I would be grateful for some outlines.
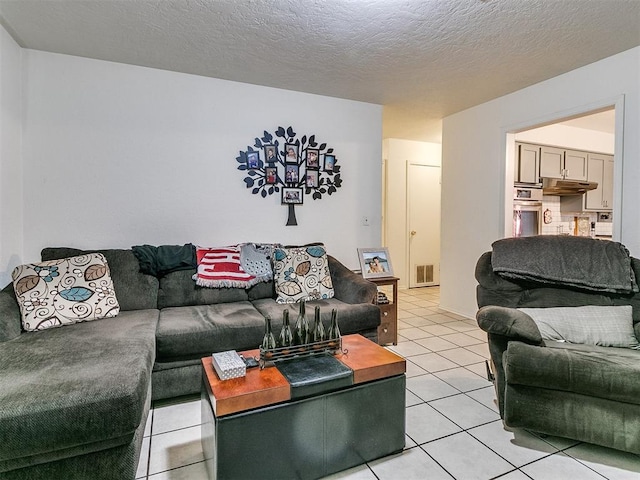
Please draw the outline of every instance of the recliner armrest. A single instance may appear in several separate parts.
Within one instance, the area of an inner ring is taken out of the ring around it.
[[[539,345],[543,343],[539,329],[531,317],[523,312],[513,308],[504,307],[491,305],[480,308],[476,316],[477,322],[481,329],[489,333],[502,336],[532,344]]]

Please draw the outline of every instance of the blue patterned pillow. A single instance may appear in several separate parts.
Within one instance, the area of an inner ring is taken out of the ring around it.
[[[33,331],[115,316],[119,313],[119,305],[116,298],[108,266],[105,257],[98,252],[73,257],[17,266],[12,273],[13,285],[21,311],[23,330]]]
[[[274,249],[274,274],[275,288],[277,295],[276,302],[281,304],[320,299],[326,299],[334,297],[334,291],[329,269],[328,261],[325,248],[321,245],[311,245],[313,246],[278,248]]]

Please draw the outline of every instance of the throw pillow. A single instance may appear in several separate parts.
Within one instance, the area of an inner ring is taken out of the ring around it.
[[[197,286],[213,288],[246,288],[259,282],[254,275],[249,274],[242,268],[240,260],[240,246],[229,246],[212,248],[202,247],[197,247],[196,251],[197,263],[197,271],[194,276]]]
[[[539,328],[542,338],[546,340],[565,341],[571,343],[640,349],[640,344],[634,334],[631,305],[624,306],[592,306],[541,308],[520,308],[520,310],[530,316]]]
[[[240,262],[244,271],[255,276],[257,281],[270,282],[273,278],[273,273],[271,260],[275,245],[271,244],[248,243],[240,245]]]
[[[323,244],[304,247],[276,248],[274,252],[274,275],[275,287],[277,295],[276,302],[281,304],[288,303],[294,303],[304,300],[328,299],[334,297],[334,291],[329,269],[328,260]]]
[[[74,257],[17,266],[12,273],[13,285],[21,312],[24,331],[33,331],[115,316],[119,313],[120,308],[114,292],[113,284],[105,257],[98,252]]]

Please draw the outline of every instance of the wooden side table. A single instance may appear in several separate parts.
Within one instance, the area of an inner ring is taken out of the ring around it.
[[[389,285],[393,287],[392,294],[392,298],[389,299],[390,303],[386,304],[377,304],[380,310],[381,318],[381,323],[378,329],[378,342],[380,345],[389,344],[397,345],[397,305],[398,283],[399,278],[395,277],[386,277],[382,278],[373,278],[368,279],[379,287]]]

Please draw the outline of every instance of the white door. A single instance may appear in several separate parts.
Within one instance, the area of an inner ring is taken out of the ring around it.
[[[409,288],[415,287],[439,285],[440,257],[440,222],[441,204],[440,200],[441,184],[441,167],[423,165],[409,162],[407,170],[408,237],[409,267]]]

